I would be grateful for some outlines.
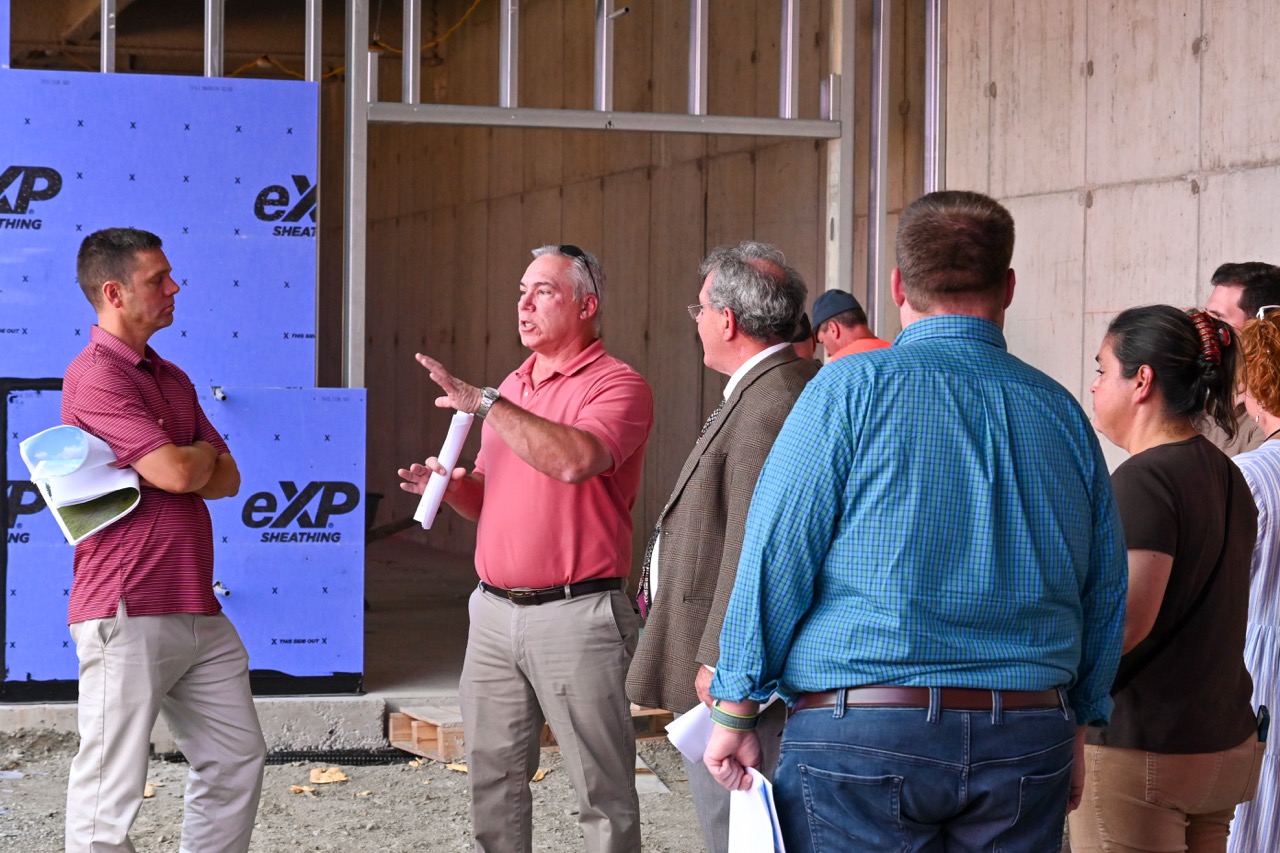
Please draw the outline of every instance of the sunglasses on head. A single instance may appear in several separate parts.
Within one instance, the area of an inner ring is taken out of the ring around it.
[[[569,244],[558,245],[558,252],[562,255],[570,257],[576,260],[580,260],[588,273],[593,289],[594,294],[599,300],[600,294],[598,285],[596,281],[589,261],[585,252],[580,248],[575,245]]]
[[[1265,305],[1260,307],[1256,313],[1256,318],[1260,320],[1264,319],[1272,312],[1280,309],[1280,305]]]

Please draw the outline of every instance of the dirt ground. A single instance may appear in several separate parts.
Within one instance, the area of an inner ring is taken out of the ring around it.
[[[471,851],[466,778],[461,772],[407,754],[400,763],[369,766],[340,766],[348,781],[312,785],[310,771],[335,765],[307,763],[268,766],[251,851],[266,853],[289,851],[340,851],[344,853],[416,851]],[[77,743],[73,735],[20,732],[0,735],[0,850],[40,853],[61,852],[67,771]],[[644,850],[659,853],[693,853],[702,849],[684,770],[677,752],[667,742],[641,742],[640,755],[671,793],[640,793]],[[544,752],[541,766],[548,774],[533,786],[535,851],[581,851],[574,795],[557,753]],[[153,759],[148,776],[155,795],[144,801],[131,835],[139,853],[177,850],[186,765]],[[294,787],[314,787],[314,792],[293,793]]]

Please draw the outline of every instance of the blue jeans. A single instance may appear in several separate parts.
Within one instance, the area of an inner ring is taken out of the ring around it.
[[[963,711],[929,709],[840,707],[799,711],[786,722],[775,786],[775,797],[788,853],[870,851],[905,853],[968,851],[991,853],[1060,853],[1070,784],[1075,722],[1069,710]]]

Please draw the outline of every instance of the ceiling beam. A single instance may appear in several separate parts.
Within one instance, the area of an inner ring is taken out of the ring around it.
[[[66,0],[62,38],[65,44],[82,44],[100,35],[101,25],[101,0]],[[115,0],[117,18],[135,0]]]

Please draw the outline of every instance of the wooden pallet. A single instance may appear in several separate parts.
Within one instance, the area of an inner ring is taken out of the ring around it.
[[[392,712],[388,718],[388,738],[392,746],[420,756],[447,763],[465,758],[465,749],[462,720],[458,709],[430,706],[412,707],[406,707],[397,712]]]
[[[658,740],[666,738],[667,734],[665,726],[673,720],[673,713],[664,710],[641,707],[633,704],[631,708],[632,719],[637,740]],[[541,747],[545,750],[558,750],[559,746],[549,725],[544,725],[540,739]]]
[[[466,755],[461,714],[457,708],[428,706],[402,708],[399,712],[392,712],[388,718],[388,738],[392,746],[420,756],[447,763],[461,760]],[[673,719],[671,712],[633,706],[631,710],[637,740],[654,740],[666,737],[665,725]],[[559,746],[549,726],[544,724],[540,739],[542,749],[558,750]]]

